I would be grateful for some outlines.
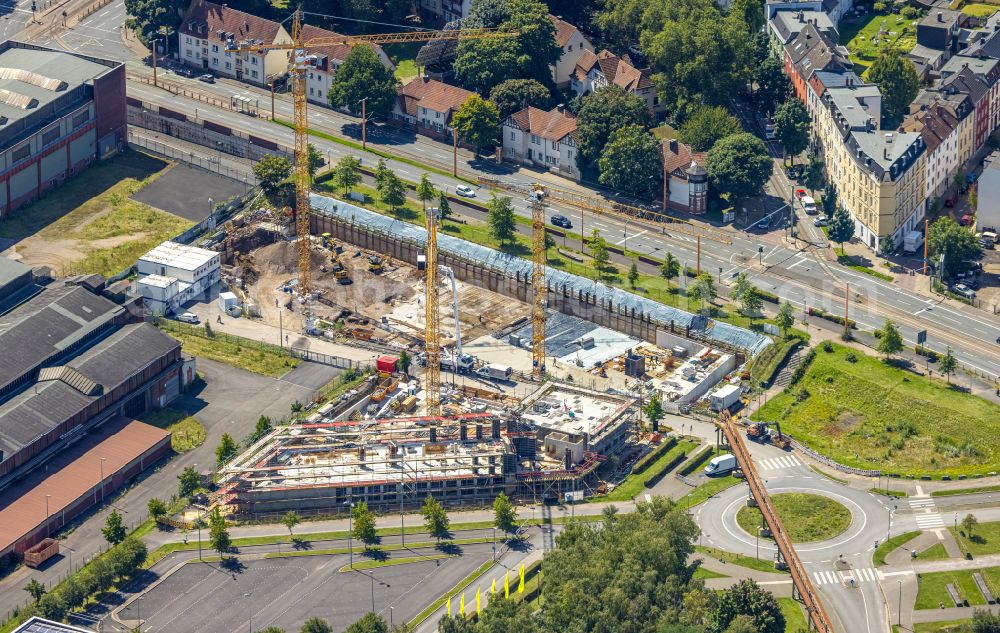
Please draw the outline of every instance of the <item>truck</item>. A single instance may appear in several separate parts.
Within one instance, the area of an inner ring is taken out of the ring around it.
[[[59,553],[59,543],[56,539],[46,538],[35,545],[26,550],[23,555],[25,565],[32,568],[37,568],[45,561]]]
[[[725,474],[731,472],[737,468],[737,461],[734,455],[728,453],[714,457],[704,469],[704,473],[708,476],[716,476]]]
[[[916,254],[923,245],[924,239],[923,233],[919,231],[913,230],[908,232],[904,235],[903,246],[903,254],[910,255]]]
[[[710,395],[709,401],[712,410],[718,412],[730,409],[735,403],[739,401],[741,394],[741,389],[738,385],[728,384],[719,389],[714,393]]]
[[[489,364],[482,367],[475,373],[481,377],[496,380],[510,380],[512,376],[512,367],[498,364]]]

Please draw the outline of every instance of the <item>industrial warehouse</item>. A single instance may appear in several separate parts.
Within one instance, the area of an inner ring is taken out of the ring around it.
[[[554,499],[572,490],[588,491],[596,486],[594,472],[607,455],[619,452],[632,431],[638,412],[635,399],[546,382],[514,409],[500,402],[471,397],[461,399],[466,408],[491,410],[446,416],[335,420],[316,414],[307,423],[278,427],[222,470],[220,502],[238,516],[276,515],[288,511],[341,511],[345,503],[363,501],[378,509],[418,506],[429,493],[449,504],[488,502],[501,492],[521,498]]]

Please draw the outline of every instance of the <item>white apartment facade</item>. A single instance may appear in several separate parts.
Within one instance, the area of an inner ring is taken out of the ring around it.
[[[504,159],[521,164],[545,167],[563,176],[579,181],[580,173],[576,163],[577,148],[576,143],[576,119],[560,107],[547,112],[537,108],[529,107],[513,114],[504,121],[502,128],[502,154]]]

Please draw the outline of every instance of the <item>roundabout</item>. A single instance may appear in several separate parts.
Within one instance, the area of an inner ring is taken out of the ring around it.
[[[843,533],[850,527],[852,520],[851,512],[845,505],[826,496],[812,493],[798,492],[785,492],[773,495],[772,500],[779,516],[792,541],[796,543],[806,543],[829,540]],[[762,515],[757,507],[745,506],[738,510],[736,517],[737,524],[750,535],[755,535],[763,522]]]

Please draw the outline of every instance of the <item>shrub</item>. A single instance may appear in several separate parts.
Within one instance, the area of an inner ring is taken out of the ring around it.
[[[814,360],[816,353],[816,349],[811,349],[805,357],[800,365],[796,368],[791,377],[790,384],[793,385],[798,383],[804,376],[806,371],[813,360]]]
[[[901,15],[908,20],[912,20],[917,19],[920,15],[920,11],[916,7],[908,5],[901,10]]]
[[[876,13],[885,13],[887,6],[885,2],[880,1],[876,1],[873,5],[873,11]]]
[[[834,351],[833,346],[831,341],[824,341],[822,345],[822,347],[823,351],[827,353],[831,353]]]
[[[857,355],[853,352],[848,352],[845,357],[846,360],[851,363],[855,363],[859,360],[858,359]]]

